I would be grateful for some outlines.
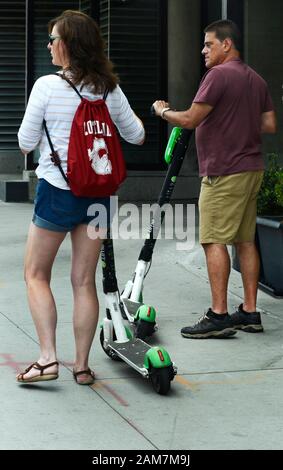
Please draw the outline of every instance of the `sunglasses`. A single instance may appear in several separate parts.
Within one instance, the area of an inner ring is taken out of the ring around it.
[[[59,38],[60,40],[60,36],[54,36],[50,34],[49,35],[49,44],[52,45],[55,39]]]

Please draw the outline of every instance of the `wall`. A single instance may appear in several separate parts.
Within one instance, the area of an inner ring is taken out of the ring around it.
[[[187,109],[190,105],[193,98],[197,90],[200,78],[201,45],[202,37],[200,27],[201,23],[200,0],[177,0],[168,0],[168,86],[169,94],[168,98],[172,107],[181,110]],[[180,182],[178,181],[176,185],[176,191],[179,197],[183,194],[184,197],[193,198],[198,197],[200,181],[198,175],[197,155],[194,143],[192,142],[182,168]],[[177,188],[181,184],[183,190]]]
[[[263,152],[279,152],[283,164],[283,108],[282,104],[283,86],[283,69],[282,36],[283,15],[282,0],[246,0],[245,3],[245,61],[259,73],[268,83],[277,114],[278,122],[278,131],[276,136],[270,135],[263,136]]]
[[[24,165],[24,158],[18,148],[17,133],[25,106],[25,1],[21,0],[14,2],[1,0],[0,5],[0,55],[1,59],[0,74],[0,173],[20,173]]]

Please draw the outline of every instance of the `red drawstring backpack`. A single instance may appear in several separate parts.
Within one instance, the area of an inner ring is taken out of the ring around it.
[[[67,167],[67,176],[63,171],[58,153],[55,151],[48,132],[45,119],[43,123],[51,150],[51,160],[59,169],[61,173],[74,195],[84,197],[103,197],[113,195],[117,190],[126,177],[126,167],[119,139],[116,132],[115,126],[112,120],[105,102],[108,92],[106,91],[102,99],[91,101],[83,97],[70,80],[63,76],[59,75],[69,83],[79,96],[81,100],[76,112],[72,123],[68,150]]]

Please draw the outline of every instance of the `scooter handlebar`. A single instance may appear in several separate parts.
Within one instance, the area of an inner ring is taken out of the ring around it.
[[[152,116],[156,116],[156,113],[153,104],[150,109],[150,113]]]

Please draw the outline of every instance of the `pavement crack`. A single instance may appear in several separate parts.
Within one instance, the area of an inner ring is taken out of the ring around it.
[[[136,424],[131,421],[133,420],[131,420],[125,416],[120,412],[103,397],[98,391],[91,387],[90,387],[95,394],[115,413],[133,429],[140,435],[149,443],[153,446],[154,449],[159,450],[160,450],[153,442],[153,441],[148,438],[143,432],[142,430],[138,428]]]
[[[264,369],[262,370],[270,370],[268,369],[274,370],[274,369],[278,370],[279,369],[280,371],[280,368],[274,368],[270,366],[272,366],[281,360],[282,360],[283,356],[283,354],[279,354],[281,355],[274,356],[274,358],[273,358],[264,365]]]
[[[39,344],[29,333],[12,320],[5,314],[2,312],[0,312],[0,316],[1,315],[10,323],[15,327],[20,330],[23,334],[33,341],[35,344]]]
[[[191,371],[180,373],[177,374],[180,376],[195,376],[206,375],[221,374],[246,373],[252,372],[273,371],[283,371],[283,367],[269,367],[273,364],[272,360],[271,362],[264,366],[259,368],[249,369],[226,370],[220,370],[222,371],[217,370],[211,371],[189,372]],[[273,362],[278,362],[279,358],[278,358]],[[281,355],[280,360],[282,357]]]

